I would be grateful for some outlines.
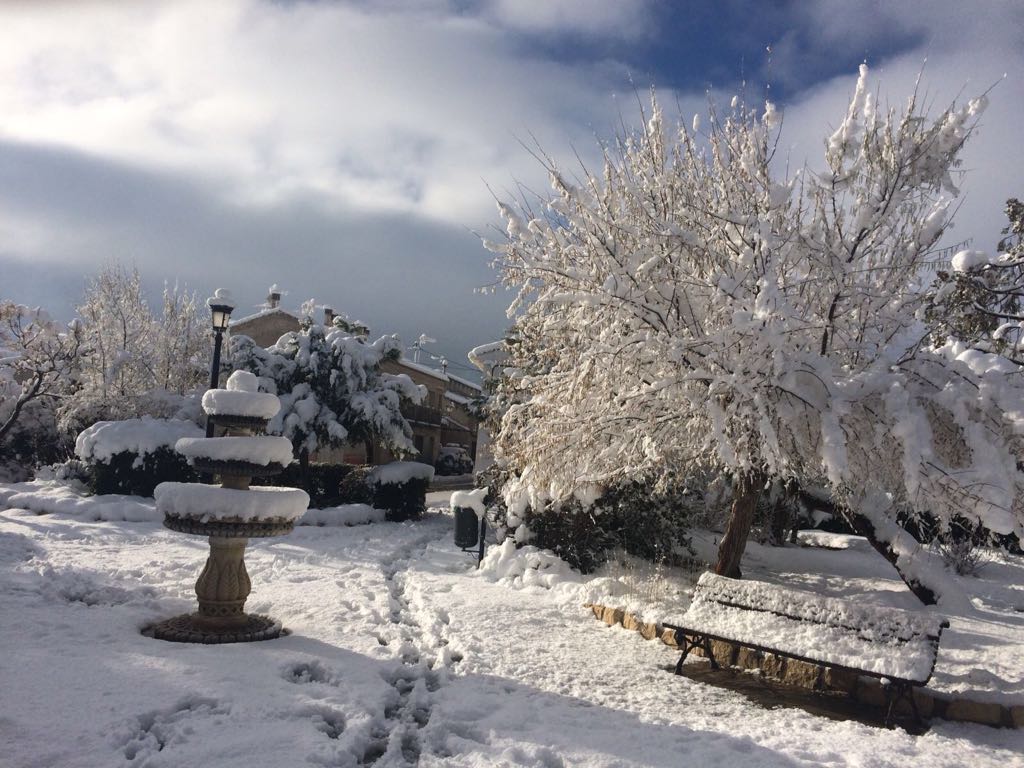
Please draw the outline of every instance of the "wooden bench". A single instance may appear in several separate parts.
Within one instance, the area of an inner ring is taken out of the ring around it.
[[[885,726],[892,727],[895,704],[906,698],[917,721],[921,718],[911,690],[927,683],[934,669],[942,630],[949,625],[944,618],[925,612],[914,612],[828,597],[750,580],[736,580],[705,572],[698,581],[690,607],[675,623],[664,623],[664,627],[674,630],[676,642],[682,652],[674,672],[680,674],[690,650],[701,648],[714,669],[719,666],[713,652],[712,641],[722,641],[762,652],[819,666],[815,690],[821,687],[825,669],[835,669],[880,679],[886,694]]]

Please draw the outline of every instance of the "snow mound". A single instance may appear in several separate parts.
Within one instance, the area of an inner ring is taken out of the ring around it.
[[[99,421],[81,432],[76,439],[75,452],[80,459],[87,461],[108,462],[113,455],[124,452],[131,452],[140,456],[154,452],[161,448],[172,448],[181,438],[200,437],[205,433],[193,422],[176,419],[158,419],[145,416],[139,419],[131,419],[119,421]]]
[[[249,371],[237,370],[231,374],[226,383],[226,390],[230,391],[250,393],[258,393],[259,389],[259,384],[258,377]]]
[[[990,258],[985,252],[976,250],[961,250],[954,255],[951,260],[952,269],[956,272],[966,272],[986,265],[990,262]]]
[[[525,546],[518,549],[510,539],[506,539],[502,544],[489,550],[479,568],[479,573],[491,581],[505,580],[511,582],[513,586],[529,586],[536,585],[549,588],[560,582],[581,582],[581,577],[569,565],[551,552],[531,546]]]
[[[190,464],[196,459],[208,459],[216,461],[237,461],[264,466],[275,464],[286,466],[292,462],[292,442],[285,437],[273,436],[228,436],[212,438],[185,438],[178,441],[175,446],[176,450],[188,459]]]
[[[152,502],[138,497],[115,494],[91,496],[86,492],[66,483],[51,481],[35,481],[31,482],[0,486],[0,509],[23,509],[39,514],[60,514],[87,520],[102,521],[156,522],[162,517],[156,510]]]
[[[620,581],[607,577],[584,577],[552,552],[528,545],[517,548],[510,537],[500,544],[489,548],[476,574],[490,582],[501,583],[514,589],[536,589],[549,591],[562,604],[578,607],[593,603],[610,604],[626,592],[626,586]]]
[[[386,512],[366,504],[350,504],[320,509],[308,509],[299,520],[299,525],[318,526],[351,526],[384,521]]]
[[[236,416],[265,419],[272,419],[280,411],[280,401],[277,396],[267,393],[218,389],[207,390],[203,396],[202,403],[204,412],[211,415]]]
[[[401,484],[414,479],[432,480],[434,475],[434,468],[430,465],[417,462],[407,462],[397,461],[375,467],[368,475],[367,482],[373,485],[384,484]]]
[[[201,484],[166,482],[157,486],[154,493],[157,511],[162,514],[191,518],[203,522],[214,520],[295,520],[305,513],[309,504],[309,495],[303,490],[290,488],[262,487],[239,490]]]
[[[452,493],[450,501],[450,507],[453,511],[457,508],[468,508],[473,510],[479,518],[484,516],[486,512],[486,508],[484,502],[488,489],[482,488],[470,491],[456,491]]]

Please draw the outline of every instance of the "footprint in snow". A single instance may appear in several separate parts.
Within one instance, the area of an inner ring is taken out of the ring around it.
[[[170,746],[187,742],[194,727],[188,722],[197,718],[205,720],[213,716],[228,713],[227,707],[210,698],[194,696],[184,698],[171,708],[152,711],[136,716],[111,736],[121,749],[126,760],[133,764],[146,759]]]
[[[346,724],[345,715],[340,711],[324,706],[311,706],[299,711],[298,717],[302,719],[309,719],[315,728],[330,739],[335,740],[339,738],[345,730]]]
[[[306,662],[294,662],[286,666],[281,673],[282,678],[289,682],[298,684],[315,683],[321,683],[330,684],[334,682],[333,676],[327,668],[317,660]]]

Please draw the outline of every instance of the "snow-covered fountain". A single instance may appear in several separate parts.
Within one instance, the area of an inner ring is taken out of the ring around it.
[[[309,505],[309,496],[300,489],[272,487],[249,488],[252,477],[278,474],[292,459],[292,447],[288,438],[263,435],[267,423],[278,411],[281,404],[275,395],[259,392],[255,375],[238,370],[228,380],[226,389],[207,390],[201,403],[209,419],[226,431],[224,437],[182,438],[174,446],[196,469],[219,476],[221,485],[170,482],[160,484],[155,491],[157,509],[164,514],[164,526],[175,531],[209,537],[210,554],[195,587],[199,610],[149,626],[144,632],[153,637],[177,642],[222,643],[268,640],[282,635],[282,624],[267,616],[246,614],[243,607],[252,587],[243,558],[248,539],[286,535]]]

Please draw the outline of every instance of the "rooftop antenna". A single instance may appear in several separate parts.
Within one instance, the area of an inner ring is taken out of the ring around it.
[[[436,343],[436,339],[430,337],[425,334],[421,334],[419,338],[410,346],[414,353],[413,360],[414,363],[420,363],[420,353],[424,346],[429,343]]]

